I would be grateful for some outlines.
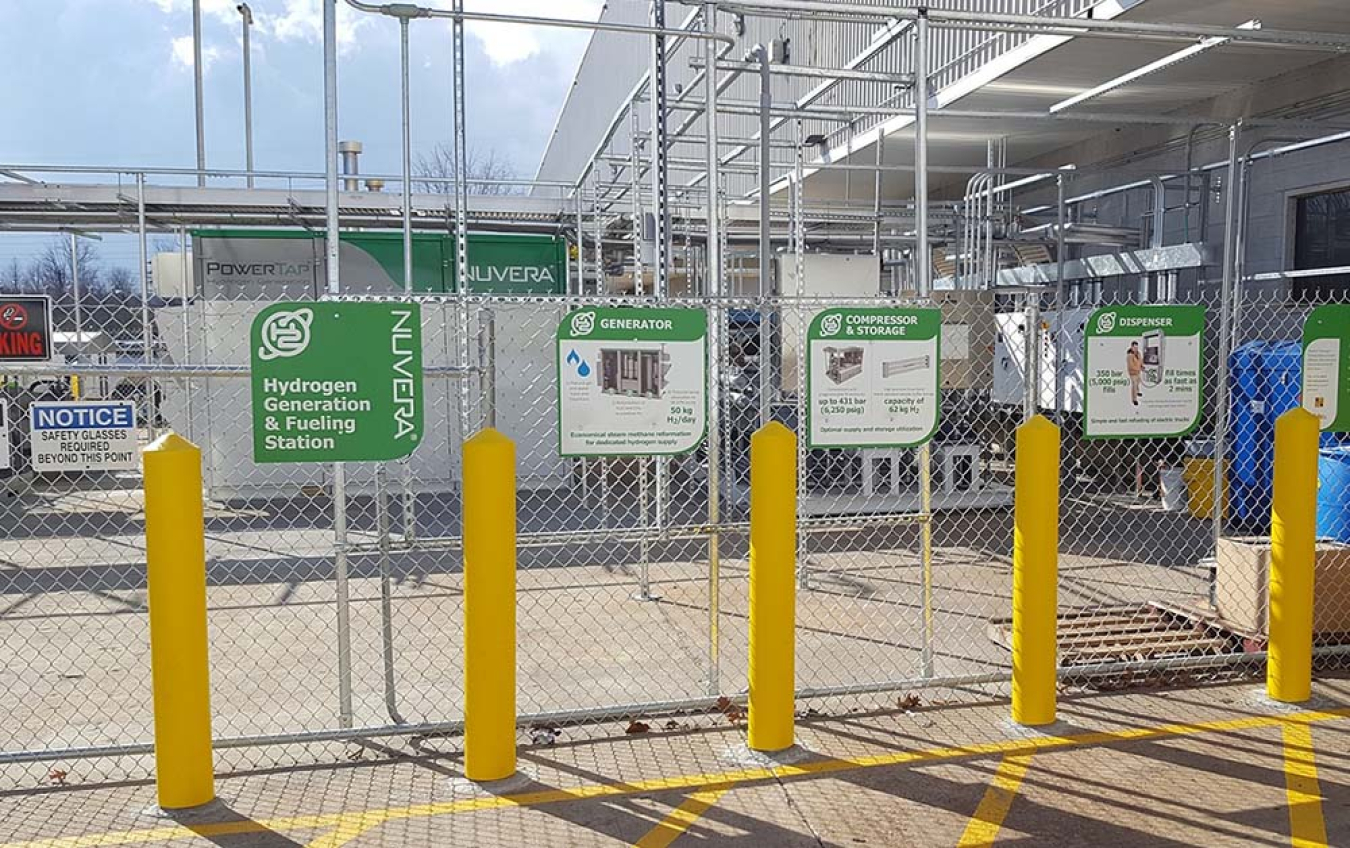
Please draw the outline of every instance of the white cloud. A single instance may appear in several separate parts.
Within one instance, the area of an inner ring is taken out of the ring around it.
[[[508,23],[470,22],[466,31],[479,42],[494,65],[507,66],[566,45],[570,46],[589,35],[586,30],[528,26]],[[270,37],[280,41],[321,42],[323,0],[249,0],[255,19],[254,33],[261,41]],[[603,0],[466,0],[466,8],[471,11],[584,20],[596,20],[604,5]],[[359,12],[338,0],[338,37],[340,50],[348,52],[359,47],[359,35],[373,25],[379,16]],[[236,0],[201,0],[203,19],[237,28],[240,22]],[[165,14],[186,15],[191,13],[192,0],[145,0]],[[450,9],[450,0],[420,0],[422,4]],[[176,59],[181,49],[175,40],[174,50]]]
[[[171,44],[172,56],[176,63],[183,68],[191,70],[193,66],[193,40],[191,35],[187,35],[173,38]],[[202,51],[203,74],[207,73],[216,60],[220,58],[222,50],[218,47],[204,44]]]
[[[322,0],[249,0],[255,21],[253,30],[255,37],[273,37],[281,41],[296,41],[318,43],[322,41]],[[349,50],[357,46],[357,35],[370,24],[372,15],[357,12],[339,0],[338,5],[338,36],[340,50]],[[237,30],[240,25],[240,15],[237,9],[239,0],[201,0],[203,19],[224,23]],[[163,13],[190,15],[193,0],[148,0]]]
[[[481,42],[489,58],[495,65],[502,66],[525,60],[541,52],[547,52],[555,45],[586,36],[587,31],[552,27],[538,27],[507,23],[469,22],[465,31]],[[566,19],[597,20],[603,6],[602,0],[466,0],[465,10]]]
[[[203,18],[211,18],[238,24],[239,14],[236,8],[238,0],[201,0]],[[163,13],[170,14],[182,12],[190,14],[192,7],[192,0],[151,0]]]
[[[259,30],[283,41],[292,40],[317,43],[322,41],[323,25],[322,0],[282,0],[281,11],[275,12],[259,4],[254,10]],[[350,50],[357,46],[357,35],[370,25],[375,15],[358,12],[339,0],[337,33],[340,50]]]

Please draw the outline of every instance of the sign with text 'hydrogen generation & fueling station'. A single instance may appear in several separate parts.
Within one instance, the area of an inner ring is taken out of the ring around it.
[[[319,302],[286,302],[263,309],[254,319],[250,338],[254,461],[261,463],[390,461],[410,455],[423,439],[423,382],[420,305],[402,302]]]

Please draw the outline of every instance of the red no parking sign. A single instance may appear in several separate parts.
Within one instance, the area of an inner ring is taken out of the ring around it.
[[[0,362],[30,362],[51,360],[51,301],[47,296],[12,296],[0,295]]]

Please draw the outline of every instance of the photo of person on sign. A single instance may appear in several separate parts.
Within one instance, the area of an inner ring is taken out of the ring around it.
[[[1141,394],[1142,378],[1144,367],[1144,361],[1137,341],[1132,341],[1125,357],[1126,372],[1129,380],[1131,401],[1134,406],[1138,406]]]

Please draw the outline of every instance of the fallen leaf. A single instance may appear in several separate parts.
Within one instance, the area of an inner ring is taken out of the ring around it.
[[[909,711],[921,706],[921,698],[916,694],[911,693],[902,696],[897,699],[897,705],[899,709]]]
[[[646,733],[650,730],[650,726],[646,723],[634,720],[628,726],[625,731],[626,734],[639,734]]]

